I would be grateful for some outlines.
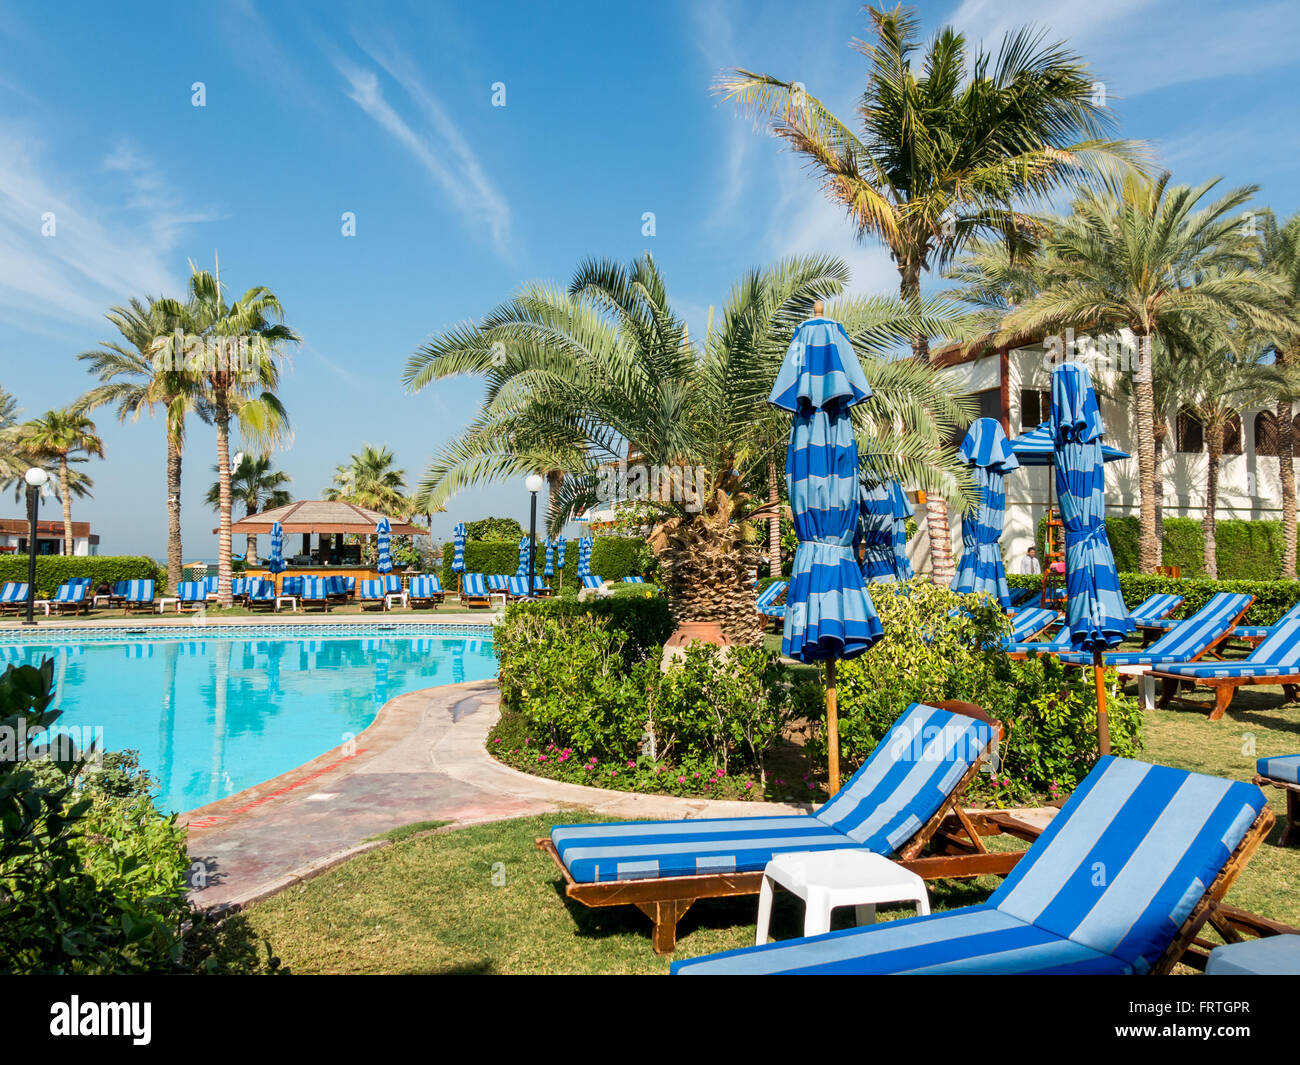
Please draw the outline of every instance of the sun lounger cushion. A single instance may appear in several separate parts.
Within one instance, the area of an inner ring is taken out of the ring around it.
[[[766,587],[757,598],[756,605],[757,611],[768,616],[776,616],[771,612],[776,600],[786,593],[788,581],[774,581]]]
[[[124,586],[121,593],[127,603],[151,603],[154,597],[155,583],[152,579],[138,579],[119,582]]]
[[[275,598],[274,585],[269,579],[250,579],[247,588],[247,596],[250,601],[257,600],[269,600]]]
[[[461,592],[462,596],[470,598],[488,598],[488,590],[484,575],[475,573],[468,573],[463,575]]]
[[[364,579],[359,582],[357,588],[357,600],[362,601],[378,601],[384,599],[384,588],[383,581],[376,579]]]
[[[14,603],[26,601],[28,593],[28,584],[24,582],[6,582],[0,593],[0,603]]]
[[[1183,597],[1172,593],[1161,593],[1152,595],[1130,611],[1130,617],[1135,624],[1149,625],[1158,623],[1169,614],[1180,606],[1183,601]],[[1176,623],[1170,621],[1169,626]]]
[[[592,882],[762,870],[773,854],[787,851],[861,847],[880,854],[893,854],[926,824],[993,739],[993,728],[984,722],[921,704],[912,704],[880,742],[868,760],[836,796],[811,814],[799,815],[562,826],[552,829],[551,838],[561,859],[577,882]]]
[[[603,586],[604,581],[601,577],[594,575],[587,575],[582,577],[583,586],[587,588],[599,588]]]
[[[983,906],[738,951],[674,965],[673,972],[815,972],[880,973],[916,972],[1023,973],[1075,971],[1146,973],[1155,965],[1266,804],[1262,792],[1252,785],[1109,756],[1101,758],[1042,835]]]
[[[440,583],[436,577],[428,575],[421,575],[412,579],[409,591],[410,598],[414,600],[425,600],[435,598],[443,594]]]
[[[1205,678],[1257,678],[1291,676],[1300,673],[1300,603],[1271,628],[1268,635],[1247,658],[1235,661],[1222,661],[1173,664],[1161,667],[1161,672],[1190,679]]]
[[[1068,628],[1062,628],[1061,632],[1055,637],[1048,641],[1008,641],[1003,644],[1003,650],[1009,654],[1026,654],[1030,653],[1045,654],[1053,654],[1070,651],[1072,646]]]
[[[1015,612],[1012,616],[1012,631],[1010,637],[1011,643],[1027,640],[1051,625],[1060,621],[1061,615],[1053,609],[1040,607],[1031,607]]]
[[[529,596],[528,577],[511,576],[507,582],[507,590],[510,596],[515,597],[525,597]]]
[[[1245,610],[1253,597],[1244,594],[1218,593],[1192,617],[1177,623],[1175,627],[1141,651],[1104,653],[1103,661],[1107,666],[1130,665],[1153,665],[1158,663],[1183,662],[1200,656],[1230,629],[1235,618]],[[1073,653],[1060,656],[1063,662],[1078,665],[1092,664],[1092,655]]]
[[[194,602],[203,601],[206,597],[206,589],[203,582],[189,581],[191,582],[179,582],[177,586],[177,597],[182,602]]]
[[[327,578],[308,576],[303,578],[303,587],[301,595],[302,600],[319,601],[327,599],[329,592]]]
[[[623,578],[623,583],[646,583],[644,577],[632,575],[634,576],[627,576]]]
[[[1300,754],[1266,758],[1257,759],[1256,769],[1259,775],[1286,782],[1300,784]]]

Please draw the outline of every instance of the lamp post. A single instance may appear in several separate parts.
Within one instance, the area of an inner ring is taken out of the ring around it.
[[[49,479],[48,472],[39,467],[32,467],[27,470],[23,477],[27,485],[29,529],[28,553],[29,557],[27,598],[24,625],[34,625],[34,607],[36,588],[37,519],[40,491]]]
[[[528,594],[533,596],[535,589],[535,541],[537,494],[544,485],[544,479],[539,475],[535,473],[528,476],[526,480],[526,487],[531,495],[528,565]]]

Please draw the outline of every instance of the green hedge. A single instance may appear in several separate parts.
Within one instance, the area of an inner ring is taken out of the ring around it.
[[[651,576],[653,558],[646,544],[638,538],[616,537],[596,537],[593,543],[590,571],[608,580],[619,580],[628,575]],[[519,543],[517,539],[512,542],[467,541],[465,545],[465,571],[473,573],[514,575],[518,569]],[[575,537],[567,542],[563,572],[563,586],[578,586],[578,541]],[[451,569],[454,556],[454,548],[443,552],[440,575],[443,586],[450,589],[459,587],[457,576]],[[544,569],[544,549],[539,548],[536,558],[536,568],[539,575]]]
[[[575,599],[555,598],[513,604],[506,609],[507,622],[515,612],[529,612],[549,616],[569,617],[585,615],[608,619],[610,626],[625,633],[628,638],[627,654],[632,661],[642,660],[653,649],[660,647],[674,631],[675,625],[667,600],[661,596],[647,597],[616,597],[587,600],[581,603]]]
[[[1220,580],[1271,580],[1280,573],[1282,552],[1282,530],[1280,521],[1227,519],[1216,523],[1216,544]],[[1200,521],[1190,518],[1166,517],[1164,523],[1162,560],[1164,565],[1178,566],[1185,577],[1204,577],[1203,538]],[[1141,520],[1133,515],[1106,518],[1107,534],[1119,569],[1123,572],[1136,571],[1138,567],[1138,540]],[[1045,519],[1039,518],[1037,533],[1040,556],[1045,542]]]
[[[156,595],[165,592],[166,571],[150,558],[133,556],[85,556],[37,555],[36,593],[38,598],[48,598],[54,595],[62,583],[73,578],[90,578],[93,587],[98,587],[101,582],[113,583],[120,580],[153,579],[156,583]],[[0,585],[8,581],[26,582],[28,578],[29,558],[25,555],[0,555]]]
[[[1206,578],[1171,578],[1154,575],[1120,572],[1119,581],[1125,604],[1131,609],[1153,594],[1174,593],[1184,597],[1184,603],[1171,616],[1175,618],[1185,618],[1196,612],[1215,594],[1222,592],[1249,594],[1255,597],[1246,618],[1247,623],[1255,625],[1273,624],[1300,599],[1300,581],[1281,581],[1213,580]],[[1013,589],[1041,587],[1041,578],[1030,575],[1010,575],[1007,580]]]

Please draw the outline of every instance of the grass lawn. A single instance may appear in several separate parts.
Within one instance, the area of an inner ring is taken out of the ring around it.
[[[290,969],[298,973],[664,973],[669,963],[650,951],[648,919],[631,907],[591,910],[565,900],[552,862],[533,846],[552,824],[595,819],[578,815],[557,815],[495,823],[404,838],[385,849],[369,853],[250,908],[248,917]],[[1223,721],[1210,723],[1202,711],[1185,708],[1155,711],[1147,716],[1145,757],[1152,761],[1239,779],[1250,779],[1256,757],[1300,751],[1300,707],[1280,707],[1281,689],[1244,689]],[[1280,827],[1247,867],[1228,897],[1233,903],[1277,920],[1300,925],[1300,849],[1284,850],[1277,846]],[[678,957],[690,957],[752,944],[756,898],[698,902],[680,923]],[[940,910],[982,901],[999,881],[987,876],[977,881],[931,883],[932,909]],[[772,927],[774,939],[800,934],[802,904],[778,892]],[[1266,789],[1276,813],[1284,812],[1280,791]],[[880,912],[881,920],[908,915],[907,909]],[[994,839],[993,845],[1015,846],[1017,841]]]

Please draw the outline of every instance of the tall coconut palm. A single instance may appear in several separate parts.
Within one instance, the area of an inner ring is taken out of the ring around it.
[[[1273,399],[1282,383],[1283,374],[1258,353],[1241,354],[1241,350],[1258,342],[1234,336],[1225,322],[1212,328],[1199,330],[1175,351],[1177,370],[1174,396],[1179,408],[1195,419],[1202,427],[1207,453],[1204,514],[1202,518],[1203,562],[1207,577],[1218,577],[1216,536],[1219,475],[1227,438],[1241,432],[1240,414],[1243,410],[1261,406]]]
[[[21,451],[19,431],[19,421],[20,411],[15,397],[5,389],[0,388],[0,486],[9,487],[20,481],[28,465]]]
[[[69,464],[76,456],[104,458],[104,450],[93,421],[83,413],[71,410],[49,410],[41,417],[23,424],[20,431],[21,447],[25,453],[36,458],[50,461],[56,464],[64,525],[64,555],[73,554],[73,539],[71,501],[73,492]]]
[[[272,469],[270,454],[252,455],[245,453],[231,474],[231,497],[242,505],[245,517],[288,504],[293,497],[286,487],[291,481],[291,477],[282,471]],[[220,508],[220,484],[218,480],[211,485],[204,501],[215,510]],[[251,563],[257,560],[257,534],[248,534],[247,539],[246,560]],[[219,472],[215,464],[212,471]]]
[[[395,455],[387,446],[375,447],[365,442],[361,451],[352,455],[349,463],[337,467],[333,482],[324,492],[325,499],[342,500],[387,514],[404,518],[411,512],[411,505],[405,495],[406,484],[404,470],[394,468]]]
[[[168,585],[174,589],[182,577],[181,487],[183,454],[187,417],[198,409],[201,397],[197,378],[182,368],[173,369],[156,358],[158,342],[185,325],[185,310],[176,300],[159,298],[142,301],[133,297],[126,306],[114,306],[105,316],[122,337],[78,356],[102,382],[80,398],[73,407],[88,412],[107,405],[114,408],[119,421],[136,420],[144,413],[162,412],[167,451],[166,478],[168,524]]]
[[[164,339],[159,346],[159,354],[183,365],[201,387],[205,413],[216,428],[219,495],[218,601],[221,606],[231,606],[232,541],[232,503],[229,437],[232,420],[237,421],[242,439],[254,448],[266,449],[289,438],[288,414],[275,392],[288,343],[299,343],[299,336],[283,322],[283,307],[273,292],[264,286],[251,287],[237,300],[228,304],[218,273],[192,267],[188,300],[184,308],[186,327],[179,338]]]
[[[905,299],[918,297],[924,272],[944,265],[973,238],[996,236],[1013,256],[1033,246],[1042,228],[1023,208],[1058,190],[1112,177],[1145,158],[1143,146],[1108,137],[1114,118],[1097,97],[1095,80],[1080,57],[1061,44],[1047,44],[1042,34],[1025,28],[1006,35],[995,55],[977,47],[972,54],[963,35],[946,26],[933,36],[917,69],[912,61],[920,46],[919,17],[901,5],[888,13],[868,7],[874,40],[857,44],[869,65],[858,108],[857,130],[836,116],[801,82],[736,68],[721,74],[715,90],[761,120],[820,177],[825,195],[845,209],[860,238],[875,237],[888,248],[899,274],[899,294]],[[953,567],[946,506],[938,496],[930,500],[927,516],[936,576],[950,579]],[[918,360],[929,361],[928,337],[918,333],[911,340]]]
[[[1282,305],[1280,312],[1291,328],[1277,330],[1271,338],[1278,367],[1285,372],[1284,383],[1278,390],[1276,405],[1277,448],[1281,489],[1283,547],[1282,578],[1293,579],[1296,575],[1297,547],[1296,520],[1297,516],[1294,459],[1295,437],[1293,426],[1295,403],[1300,397],[1300,305],[1300,212],[1281,225],[1270,212],[1262,216],[1261,251],[1261,268],[1277,275],[1282,291]]]
[[[1140,353],[1133,379],[1140,500],[1139,564],[1143,572],[1152,572],[1161,562],[1161,546],[1156,533],[1155,459],[1156,409],[1152,360],[1160,354],[1156,339],[1175,340],[1222,318],[1246,323],[1278,320],[1274,314],[1280,286],[1252,268],[1257,239],[1243,232],[1239,210],[1257,191],[1254,186],[1241,187],[1209,202],[1206,198],[1218,180],[1195,187],[1168,185],[1169,174],[1155,179],[1130,178],[1118,192],[1088,190],[1075,200],[1072,213],[1054,224],[1044,244],[1046,281],[1039,293],[1005,317],[1000,341],[1007,342],[1028,332],[1044,333],[1071,327],[1081,333],[1101,334],[1127,328],[1135,335]]]
[[[764,481],[777,441],[762,428],[768,413],[767,397],[794,330],[817,298],[834,296],[848,281],[844,263],[826,258],[794,258],[746,275],[733,289],[718,324],[700,344],[691,343],[655,262],[647,255],[625,266],[605,260],[583,262],[566,288],[532,283],[480,321],[432,338],[408,363],[404,380],[413,391],[454,374],[486,377],[487,397],[468,430],[434,457],[421,486],[421,497],[438,504],[468,484],[523,476],[550,463],[565,471],[552,495],[551,528],[609,496],[609,482],[632,454],[639,465],[616,495],[636,497],[654,515],[650,541],[662,567],[664,583],[678,621],[717,621],[732,638],[752,643],[758,636],[751,577],[758,555],[754,523],[768,514],[747,487]],[[959,491],[959,476],[944,453],[944,443],[965,413],[960,400],[925,377],[924,391],[914,390],[915,363],[879,356],[917,330],[936,333],[952,324],[951,307],[932,303],[903,308],[897,301],[850,300],[827,309],[846,326],[863,356],[877,399],[860,415],[861,449],[882,468],[921,486]]]

